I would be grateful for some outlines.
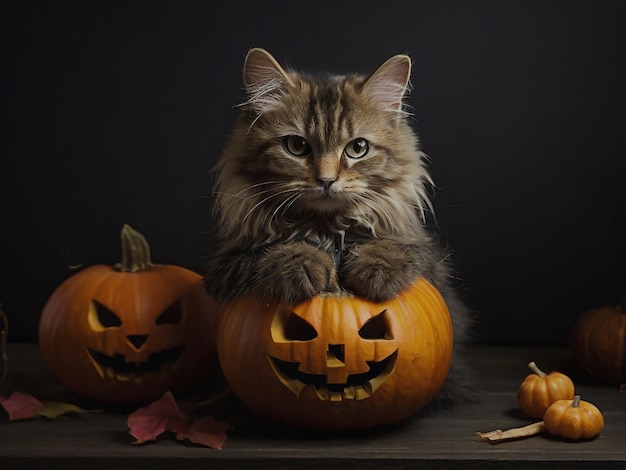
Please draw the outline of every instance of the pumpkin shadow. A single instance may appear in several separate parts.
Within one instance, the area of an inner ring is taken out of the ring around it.
[[[339,430],[316,428],[307,428],[272,420],[257,414],[248,408],[235,397],[228,406],[217,409],[212,413],[216,420],[222,420],[232,425],[233,429],[228,432],[229,435],[248,440],[255,440],[261,437],[261,431],[263,440],[294,442],[299,441],[320,441],[324,442],[333,441],[343,438],[360,438],[373,437],[386,433],[398,427],[382,425],[371,429]]]
[[[366,442],[370,440],[391,439],[396,435],[406,433],[408,429],[414,429],[422,420],[420,416],[416,414],[397,423],[387,424],[381,424],[370,428],[360,429],[326,429],[322,426],[312,429],[270,420],[256,414],[247,409],[243,404],[237,419],[224,419],[235,427],[228,434],[246,440],[255,440],[261,437],[260,430],[262,430],[262,440],[281,441],[289,443],[296,442],[319,442],[325,445],[340,445],[347,440],[352,441],[356,440]]]
[[[117,430],[115,431],[110,431],[108,434],[109,439],[114,442],[126,446],[132,445],[135,440],[129,433],[128,431]]]

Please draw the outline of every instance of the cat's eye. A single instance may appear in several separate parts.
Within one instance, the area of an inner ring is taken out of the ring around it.
[[[310,146],[306,140],[300,136],[296,135],[290,135],[282,138],[282,143],[285,149],[291,154],[298,157],[302,157],[308,155],[310,152]]]
[[[349,143],[345,148],[344,151],[347,156],[354,159],[358,159],[364,157],[368,153],[369,149],[369,145],[367,141],[363,138],[357,138]]]

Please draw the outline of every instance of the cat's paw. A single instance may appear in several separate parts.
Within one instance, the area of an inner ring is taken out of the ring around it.
[[[412,284],[416,278],[416,271],[414,260],[409,250],[405,247],[386,240],[376,240],[362,244],[353,246],[345,258],[340,271],[340,281],[343,287],[357,296],[378,302],[384,301],[393,298]]]
[[[339,290],[335,265],[331,257],[325,252],[305,243],[290,243],[270,248],[259,262],[257,273],[257,288],[263,294],[284,302],[295,304],[315,296],[323,292],[334,292]]]

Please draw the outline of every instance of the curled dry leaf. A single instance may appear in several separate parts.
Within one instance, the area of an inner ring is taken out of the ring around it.
[[[179,432],[183,428],[186,417],[180,410],[171,392],[167,391],[162,398],[144,407],[140,408],[128,416],[127,423],[131,435],[136,439],[135,444],[141,444],[156,439],[159,435],[168,430],[175,432]]]
[[[71,414],[76,414],[92,412],[95,410],[87,410],[83,409],[76,405],[68,403],[57,402],[51,401],[43,401],[44,408],[37,415],[49,419],[55,419],[61,416]]]
[[[202,445],[216,449],[221,450],[226,440],[226,432],[233,427],[224,422],[219,422],[209,415],[194,422],[185,430],[177,433],[177,439],[181,440],[186,439],[193,443]]]
[[[141,444],[154,440],[165,431],[170,431],[176,434],[178,440],[188,440],[193,443],[204,445],[216,449],[221,449],[226,439],[226,431],[232,428],[228,423],[215,421],[211,415],[194,421],[181,411],[172,393],[167,391],[162,398],[130,414],[127,421],[129,432],[136,440],[133,444]]]
[[[507,440],[529,437],[539,434],[547,432],[544,422],[540,420],[540,422],[533,423],[522,427],[514,428],[503,431],[501,430],[497,430],[485,433],[479,432],[476,433],[481,440],[490,442],[491,443],[496,443]]]
[[[70,414],[89,412],[73,404],[50,401],[41,401],[31,395],[17,391],[13,391],[7,398],[0,396],[0,404],[9,415],[9,421],[14,421],[42,417],[51,419],[55,419],[60,416]]]
[[[0,396],[0,404],[9,415],[9,421],[13,421],[33,418],[38,416],[39,413],[45,409],[44,404],[32,396],[18,391],[13,391],[7,398]]]

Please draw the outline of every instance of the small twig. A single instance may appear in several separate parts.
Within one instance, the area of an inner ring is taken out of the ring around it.
[[[492,443],[497,443],[506,440],[529,437],[539,434],[547,432],[544,422],[540,420],[540,422],[533,423],[526,426],[504,430],[506,431],[497,430],[485,433],[477,432],[477,436],[482,440]]]

